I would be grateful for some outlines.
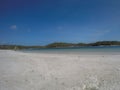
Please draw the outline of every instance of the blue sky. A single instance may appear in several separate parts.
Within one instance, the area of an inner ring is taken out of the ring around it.
[[[0,44],[10,44],[31,45],[45,45],[49,43],[56,42],[71,42],[75,43],[82,42],[92,42],[106,40],[120,40],[120,0],[0,0]]]

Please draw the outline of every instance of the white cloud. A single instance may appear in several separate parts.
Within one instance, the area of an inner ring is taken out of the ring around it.
[[[11,27],[10,25],[10,29],[15,30],[16,30],[17,26],[16,25],[12,25]]]

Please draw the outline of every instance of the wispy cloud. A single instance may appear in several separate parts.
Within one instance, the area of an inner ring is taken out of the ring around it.
[[[110,30],[99,31],[101,30],[97,31],[93,34],[96,35],[101,36],[106,34],[112,31]]]
[[[103,37],[112,31],[113,30],[96,30],[92,31],[92,32],[88,34],[88,37],[93,41],[95,41],[103,39]]]
[[[27,32],[31,32],[31,29],[29,28],[28,27]]]
[[[15,25],[13,25],[11,26],[10,27],[11,30],[16,30],[17,28],[17,26]]]
[[[58,30],[62,30],[64,28],[62,26],[58,26],[57,28]]]

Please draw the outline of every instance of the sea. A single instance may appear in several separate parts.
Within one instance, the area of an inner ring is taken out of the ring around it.
[[[88,47],[74,47],[60,48],[43,48],[35,49],[33,48],[21,50],[22,52],[31,53],[44,53],[53,54],[51,53],[56,54],[90,54],[88,55],[95,54],[110,54],[114,55],[112,54],[116,55],[120,55],[120,46],[92,46]]]

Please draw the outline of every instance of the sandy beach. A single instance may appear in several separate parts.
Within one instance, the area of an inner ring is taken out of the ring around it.
[[[17,51],[5,50],[0,50],[0,90],[120,90],[120,52],[116,55],[109,54],[105,55],[93,54],[94,55],[67,54],[39,53],[26,53]]]

